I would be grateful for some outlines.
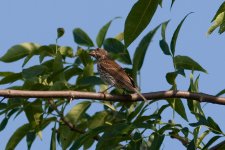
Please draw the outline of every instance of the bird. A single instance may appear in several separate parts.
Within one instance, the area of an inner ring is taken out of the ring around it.
[[[88,54],[93,57],[97,60],[97,69],[101,79],[107,84],[111,86],[104,91],[104,92],[108,90],[110,88],[114,86],[117,88],[125,89],[125,90],[136,93],[137,94],[146,102],[147,102],[147,99],[139,92],[138,88],[135,84],[134,80],[126,73],[122,67],[109,57],[108,53],[105,49],[99,48],[93,50]]]

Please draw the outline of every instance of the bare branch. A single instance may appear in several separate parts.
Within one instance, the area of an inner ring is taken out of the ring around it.
[[[13,97],[28,98],[57,98],[78,99],[95,99],[109,101],[142,101],[143,99],[136,94],[126,95],[115,95],[99,93],[88,92],[74,91],[33,91],[13,90],[8,89],[6,90],[0,90],[0,96],[7,98]],[[143,93],[143,95],[146,99],[151,100],[156,99],[177,98],[184,98],[190,100],[196,100],[200,102],[205,102],[223,105],[225,105],[225,97],[218,97],[211,95],[203,93],[197,93],[185,91],[176,91],[170,90],[168,91],[161,91],[155,92]]]

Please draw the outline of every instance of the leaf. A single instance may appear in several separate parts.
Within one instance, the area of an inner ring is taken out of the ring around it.
[[[13,73],[5,77],[0,80],[0,86],[2,84],[13,83],[14,82],[22,79],[22,74],[20,73]]]
[[[94,76],[88,76],[86,77],[85,77],[80,80],[79,80],[78,84],[80,85],[78,86],[91,86],[103,84],[105,83],[101,80],[101,78]]]
[[[177,69],[183,69],[196,71],[200,71],[206,73],[207,73],[207,71],[195,61],[189,57],[187,56],[182,56],[178,55],[174,57],[174,65],[175,65]]]
[[[51,140],[50,146],[50,150],[56,150],[56,128],[54,127],[52,131]]]
[[[26,139],[28,150],[30,150],[33,143],[36,137],[36,133],[33,131],[31,131],[27,133],[26,138]]]
[[[8,63],[16,61],[23,58],[28,55],[35,52],[36,51],[40,48],[40,45],[35,43],[21,43],[23,44],[16,45],[12,47],[9,49],[8,50],[0,59],[0,61],[2,61]]]
[[[98,47],[100,48],[102,45],[105,38],[105,37],[110,25],[111,25],[112,20],[110,21],[101,28],[96,38],[96,42]]]
[[[127,147],[127,150],[140,150],[140,149],[142,142],[142,137],[140,133],[139,132],[135,132],[132,138],[132,139]]]
[[[58,54],[57,54],[54,60],[53,67],[53,73],[54,79],[53,77],[54,81],[64,81],[65,78],[63,70],[63,60],[62,55]]]
[[[142,39],[135,51],[134,57],[133,60],[133,71],[135,71],[135,72],[140,70],[143,64],[146,52],[150,43],[156,32],[160,26],[159,24],[158,26],[146,34]]]
[[[170,45],[171,52],[174,57],[175,53],[175,49],[178,36],[178,35],[183,23],[188,15],[189,15],[193,12],[189,13],[182,19],[182,20],[177,27],[174,33],[173,34],[172,39]]]
[[[127,17],[125,22],[124,33],[124,38],[126,47],[128,47],[140,34],[147,26],[150,22],[158,6],[159,2],[159,0],[138,0],[133,6]]]
[[[70,80],[71,78],[77,75],[80,75],[83,71],[83,70],[76,66],[72,66],[74,67],[68,69],[64,72],[66,81]]]
[[[172,0],[171,4],[170,9],[172,9],[173,5],[175,1],[176,0]]]
[[[220,136],[215,136],[211,138],[208,142],[202,149],[203,150],[207,150],[209,147],[211,145],[217,140],[222,137]],[[222,150],[222,149],[221,148],[221,150]]]
[[[218,94],[215,95],[218,97],[224,94],[225,94],[225,89],[221,90]]]
[[[27,79],[31,79],[32,78],[37,77],[45,72],[48,68],[46,66],[40,65],[36,65],[29,68],[25,69],[23,69],[22,74],[23,78]]]
[[[80,45],[89,47],[93,47],[94,45],[92,41],[88,35],[81,29],[80,28],[76,28],[73,30],[73,34],[74,40],[75,42]]]
[[[91,103],[92,102],[87,101],[79,103],[72,108],[67,114],[65,117],[67,119],[72,123],[75,124],[77,124],[79,120],[89,107],[90,107]]]
[[[105,125],[105,123],[106,119],[109,114],[107,111],[100,111],[102,112],[98,112],[93,115],[93,118],[92,116],[88,122],[88,128],[92,129]]]
[[[218,134],[222,133],[222,132],[218,124],[210,117],[207,118],[208,124],[208,126],[215,130],[217,133],[215,134],[217,134],[220,133]],[[215,133],[215,132],[214,131],[214,133]]]
[[[7,150],[11,150],[16,148],[17,144],[26,136],[27,132],[29,132],[30,128],[30,124],[25,124],[23,125],[16,130],[10,138],[7,144],[5,149]]]
[[[122,32],[118,34],[114,37],[114,38],[120,41],[123,41],[124,39],[124,33]]]
[[[159,150],[161,145],[162,145],[163,141],[165,137],[164,133],[163,135],[160,135],[156,133],[154,133],[154,140],[152,142],[150,149],[153,150]]]
[[[165,55],[171,55],[171,53],[168,45],[166,41],[162,39],[163,40],[160,40],[159,44],[161,49]]]
[[[174,85],[176,84],[175,80],[178,74],[177,72],[168,72],[166,75],[166,79],[169,84]]]
[[[96,150],[108,149],[112,149],[112,148],[117,146],[119,142],[126,140],[124,139],[128,139],[124,135],[131,133],[134,129],[134,126],[132,124],[122,123],[118,123],[120,124],[115,124],[112,126],[108,128],[107,128],[101,138],[101,140],[99,140],[96,146]],[[110,145],[108,144],[110,141]]]
[[[104,49],[105,49],[109,52],[110,52],[112,58],[113,56],[113,59],[118,59],[118,61],[119,61],[126,64],[130,64],[132,63],[131,60],[130,56],[128,51],[123,44],[123,43],[116,39],[112,38],[109,38],[105,40],[103,44]]]
[[[224,26],[225,20],[224,16],[225,8],[225,2],[223,2],[220,6],[216,13],[211,22],[215,22],[214,23],[208,30],[208,33],[206,34],[211,34],[216,28],[220,26],[219,34],[220,32],[220,34],[224,32]]]
[[[6,117],[5,117],[0,124],[0,131],[1,133],[2,129],[3,131],[6,126],[8,122],[8,118]]]
[[[73,50],[71,47],[67,46],[61,46],[60,48],[59,46],[59,51],[62,56],[66,57],[70,57],[70,58],[74,57]]]
[[[64,28],[57,28],[57,39],[61,38],[64,34],[65,32]]]
[[[108,127],[109,126],[101,126],[99,127],[98,127],[89,131],[84,134],[81,135],[74,143],[70,148],[69,150],[74,150],[78,149],[87,141],[91,138],[92,138],[100,133],[105,131]]]
[[[167,100],[170,105],[181,117],[187,121],[188,121],[187,114],[186,116],[185,108],[183,104],[181,99],[179,98],[172,98]]]
[[[166,41],[166,29],[168,24],[170,20],[163,22],[161,28],[161,32],[162,40]]]

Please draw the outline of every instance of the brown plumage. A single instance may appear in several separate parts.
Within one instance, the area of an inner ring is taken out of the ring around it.
[[[146,101],[147,101],[145,97],[139,92],[133,80],[124,70],[124,69],[113,60],[108,57],[108,55],[107,51],[103,49],[97,48],[88,54],[96,58],[97,62],[97,69],[100,75],[100,78],[106,83],[112,86],[114,86],[118,88],[127,89],[125,90],[131,91],[136,93]]]

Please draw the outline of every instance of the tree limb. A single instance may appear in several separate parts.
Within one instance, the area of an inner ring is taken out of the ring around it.
[[[109,101],[142,101],[143,99],[136,94],[124,95],[115,95],[99,93],[88,92],[74,91],[33,91],[13,90],[7,89],[5,90],[0,90],[0,96],[4,97],[5,98],[15,97],[20,98],[57,98],[78,99],[95,99]],[[211,95],[203,93],[197,93],[185,91],[181,91],[177,90],[177,91],[170,90],[168,91],[161,91],[155,92],[143,93],[143,97],[144,96],[149,100],[156,99],[177,98],[184,98],[190,100],[196,100],[200,102],[205,102],[223,105],[225,105],[225,97],[218,97]]]

